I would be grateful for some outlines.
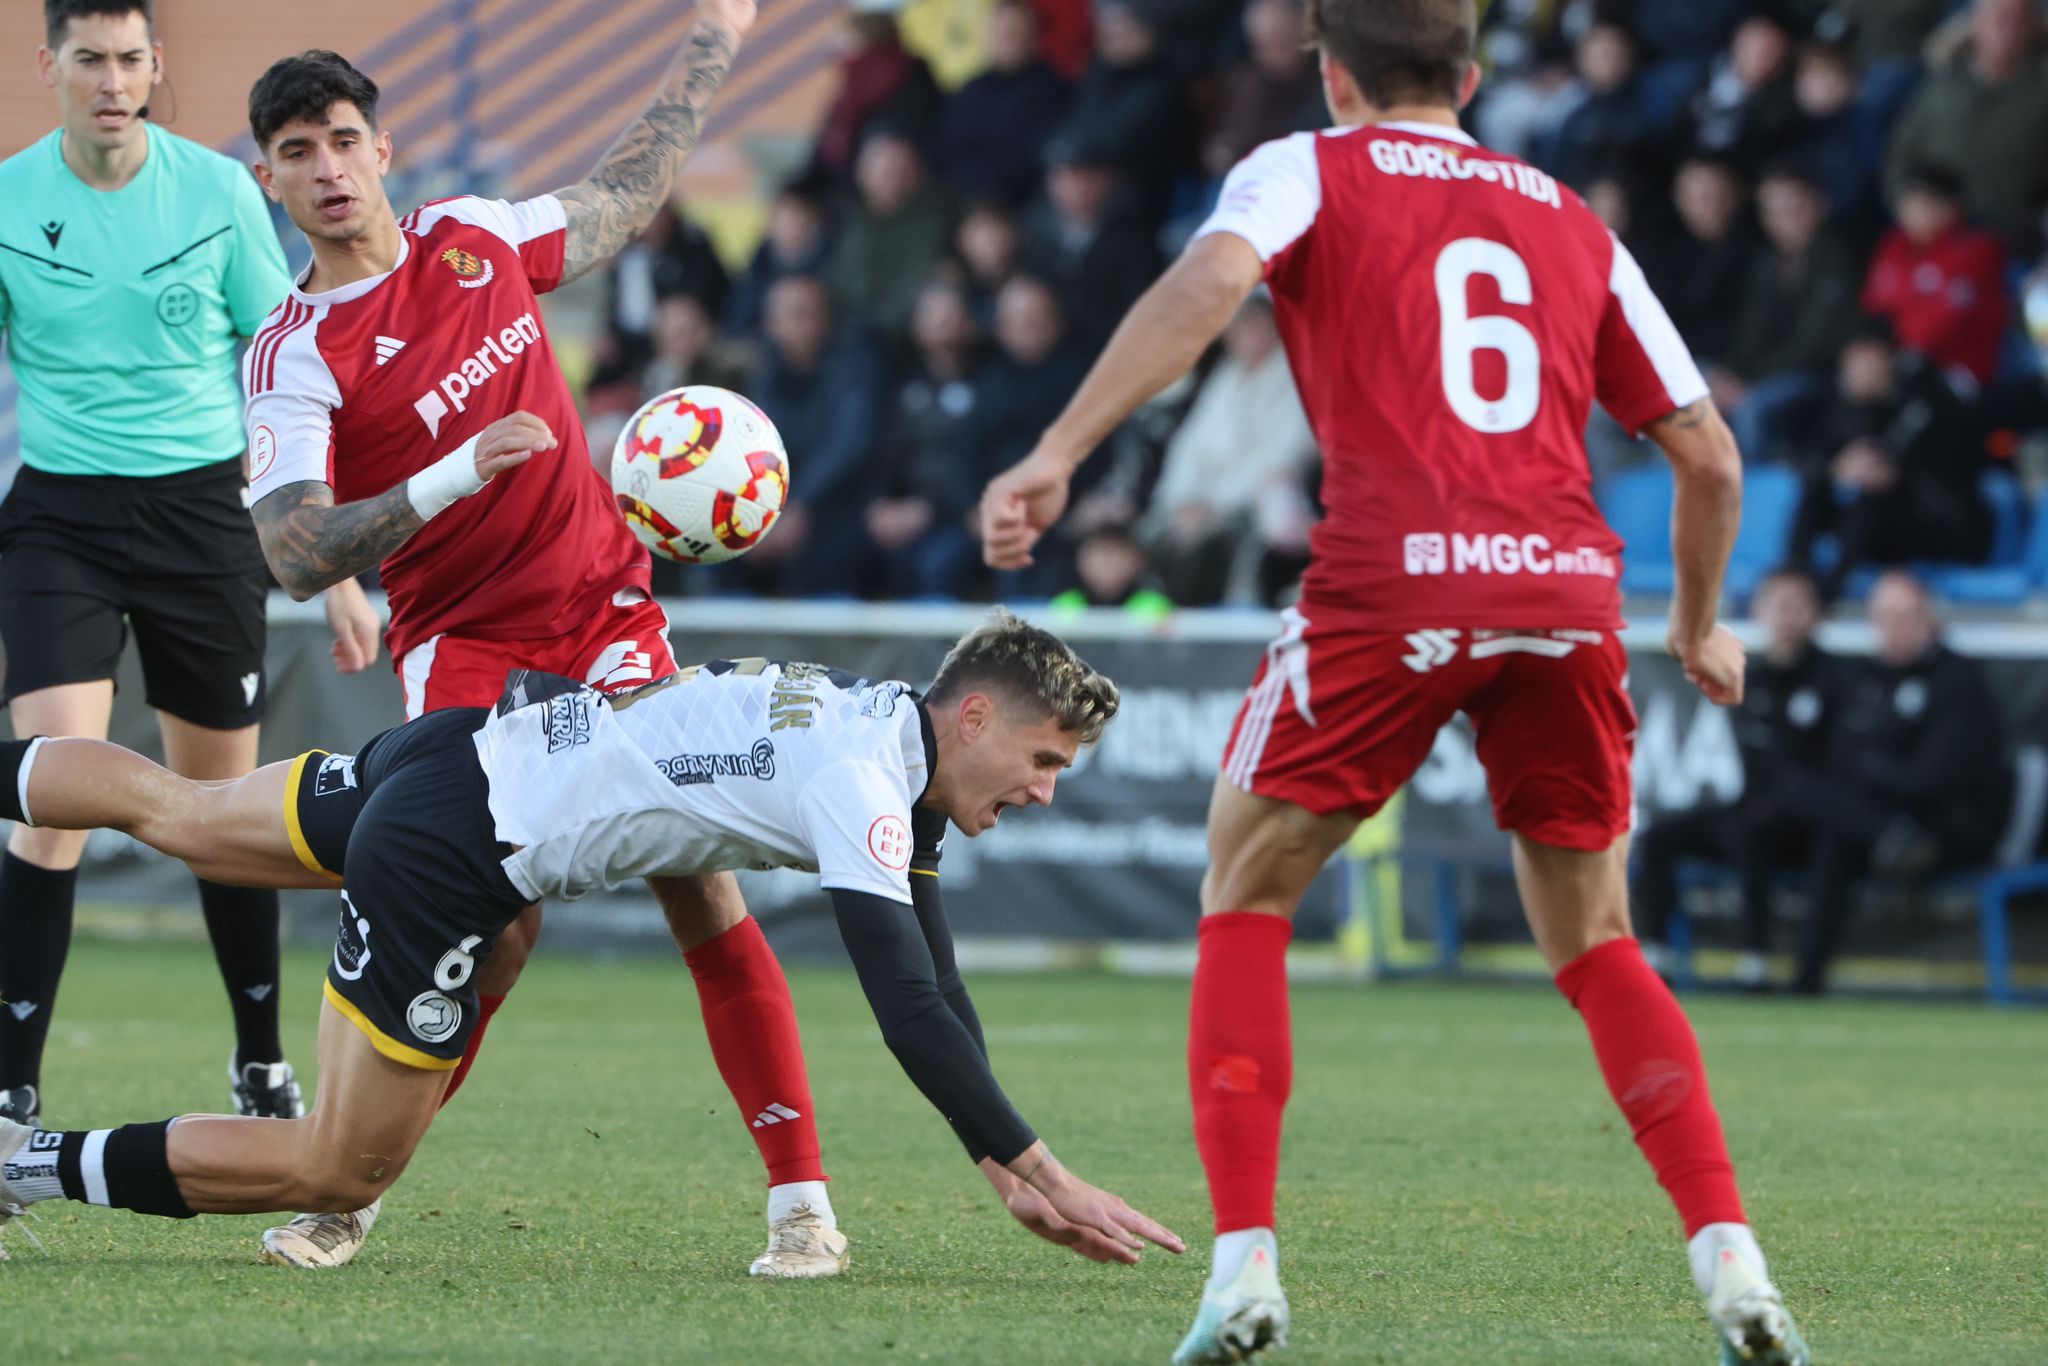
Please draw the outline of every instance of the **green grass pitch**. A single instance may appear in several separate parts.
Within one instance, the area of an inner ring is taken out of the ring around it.
[[[207,1217],[181,1224],[54,1201],[38,1207],[42,1253],[9,1228],[14,1260],[0,1267],[0,1349],[9,1360],[1163,1363],[1191,1316],[1206,1269],[1206,1208],[1183,1095],[1184,983],[1092,977],[983,977],[974,983],[1000,1077],[1063,1158],[1191,1238],[1187,1258],[1152,1253],[1134,1269],[1095,1266],[1031,1238],[1004,1217],[945,1129],[883,1051],[848,969],[793,972],[840,1220],[855,1241],[853,1270],[833,1283],[761,1284],[743,1273],[762,1243],[760,1166],[707,1057],[687,976],[673,961],[591,962],[543,950],[494,1030],[475,1079],[429,1135],[355,1267],[311,1275],[252,1264],[262,1219]],[[1574,1015],[1543,989],[1412,985],[1296,989],[1297,1065],[1281,1190],[1282,1267],[1296,1317],[1287,1363],[1703,1363],[1715,1360],[1672,1215],[1609,1104]],[[1691,1000],[1755,1224],[1822,1363],[2048,1361],[2048,1019],[1957,1005],[1766,1002]],[[72,955],[46,1073],[50,1122],[97,1127],[225,1104],[226,1011],[204,946],[85,942]],[[287,963],[288,1044],[309,1069],[320,957],[296,951]]]

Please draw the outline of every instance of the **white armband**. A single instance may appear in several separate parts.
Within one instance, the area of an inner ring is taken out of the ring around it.
[[[407,482],[407,495],[421,521],[428,521],[460,499],[478,493],[488,481],[478,476],[475,464],[475,454],[479,437],[472,437],[456,449],[410,477]]]

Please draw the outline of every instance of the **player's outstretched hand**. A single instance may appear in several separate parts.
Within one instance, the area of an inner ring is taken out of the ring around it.
[[[1067,503],[1072,467],[1068,461],[1042,445],[1023,460],[992,480],[983,493],[979,511],[985,562],[994,569],[1016,569],[1032,564],[1031,549],[1063,512]]]
[[[1726,706],[1738,705],[1744,696],[1745,650],[1739,639],[1724,625],[1716,624],[1705,638],[1694,640],[1669,639],[1667,643],[1671,653],[1680,663],[1688,680],[1694,684],[1710,702]]]
[[[325,594],[325,613],[334,637],[332,655],[338,672],[344,674],[359,673],[377,660],[381,636],[381,618],[357,580],[350,578],[335,584]]]
[[[1052,1243],[1070,1248],[1079,1255],[1100,1262],[1125,1262],[1131,1258],[1118,1243],[1094,1229],[1073,1224],[1061,1217],[1044,1195],[1027,1185],[991,1159],[983,1159],[980,1165],[1002,1200],[1006,1211],[1032,1233]]]
[[[1186,1250],[1180,1236],[1128,1205],[1123,1199],[1074,1176],[1046,1151],[1041,1140],[1017,1162],[1029,1177],[1019,1182],[1025,1193],[1038,1195],[1047,1209],[1014,1193],[1005,1196],[1006,1208],[1035,1232],[1094,1259],[1136,1265],[1143,1244],[1147,1241],[1176,1254]],[[1044,1217],[1048,1213],[1068,1227],[1064,1229]],[[1033,1220],[1046,1224],[1042,1231]]]
[[[755,0],[698,0],[698,17],[721,25],[742,36],[750,29],[755,20],[757,8]]]
[[[488,425],[478,437],[474,458],[478,479],[486,482],[495,475],[525,462],[535,454],[556,448],[556,438],[545,422],[531,413],[520,411]]]

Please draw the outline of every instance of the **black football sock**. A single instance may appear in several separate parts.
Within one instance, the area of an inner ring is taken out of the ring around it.
[[[279,902],[275,890],[224,885],[198,879],[198,886],[205,923],[233,1012],[237,1038],[237,1068],[252,1063],[275,1063],[284,1058],[279,1035]]]
[[[37,1085],[54,1002],[72,935],[76,869],[53,870],[39,867],[9,852],[0,857],[0,1090]]]
[[[22,767],[31,749],[42,736],[22,740],[0,741],[0,818],[20,823],[27,823],[23,808],[23,794],[21,788]]]
[[[0,1171],[0,1178],[24,1205],[56,1197],[175,1218],[191,1218],[194,1213],[184,1200],[168,1164],[167,1137],[171,1120],[109,1129],[82,1131],[36,1130]]]

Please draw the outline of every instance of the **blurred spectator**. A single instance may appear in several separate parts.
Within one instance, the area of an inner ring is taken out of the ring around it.
[[[812,276],[791,275],[778,281],[769,289],[764,318],[766,355],[747,392],[776,425],[790,455],[790,499],[775,533],[731,566],[731,576],[754,590],[817,595],[843,594],[859,582],[865,553],[864,498],[879,442],[886,374],[872,349],[850,328],[835,329],[831,303],[824,285]]]
[[[917,141],[929,134],[942,97],[927,65],[903,47],[888,0],[856,0],[856,11],[848,16],[846,30],[850,47],[840,63],[841,89],[826,113],[815,152],[815,165],[837,178],[850,172],[871,124],[882,123]]]
[[[1021,231],[1014,215],[1004,207],[985,201],[970,205],[955,234],[954,248],[963,272],[961,281],[967,290],[977,323],[983,331],[992,331],[995,323],[995,299],[1004,285],[1017,274],[1022,247]]]
[[[1766,174],[1758,188],[1758,208],[1768,247],[1752,264],[1736,308],[1729,350],[1707,376],[1717,402],[1727,413],[1746,460],[1770,459],[1780,435],[1823,390],[1843,340],[1854,325],[1859,268],[1843,244],[1823,229],[1826,204],[1809,171],[1796,165],[1782,164]]]
[[[1727,48],[1738,24],[1756,8],[1753,0],[1648,0],[1642,3],[1610,8],[1595,6],[1603,13],[1629,14],[1642,49],[1642,118],[1651,126],[1664,127],[1705,77],[1714,58]]]
[[[1745,18],[1735,31],[1730,47],[1712,60],[1707,76],[1688,104],[1684,120],[1685,137],[1693,149],[1727,156],[1747,173],[1754,173],[1769,159],[1782,154],[1800,119],[1793,91],[1790,36],[1777,20],[1764,14]]]
[[[1050,149],[1045,200],[1026,218],[1021,260],[1023,270],[1050,283],[1060,296],[1061,307],[1075,341],[1092,351],[1100,347],[1131,304],[1161,270],[1151,233],[1137,220],[1127,196],[1120,194],[1119,174],[1113,158],[1091,143],[1062,141]]]
[[[905,339],[918,291],[931,276],[952,236],[953,212],[944,190],[929,181],[917,145],[895,130],[878,129],[865,138],[855,169],[857,198],[845,216],[824,274],[835,306],[845,318],[857,318],[876,330],[893,347]]]
[[[971,434],[978,395],[976,383],[981,366],[980,337],[964,289],[951,283],[932,283],[919,294],[913,317],[914,366],[896,392],[877,483],[882,495],[867,503],[866,531],[878,564],[876,590],[887,598],[966,597],[981,578],[978,546],[969,523],[983,484],[971,457]]]
[[[1830,205],[1830,223],[1853,234],[1871,213],[1876,189],[1876,159],[1872,151],[1869,121],[1858,102],[1859,76],[1848,48],[1811,42],[1800,50],[1792,87],[1801,125],[1789,146],[1794,157],[1813,169]]]
[[[997,297],[995,328],[997,355],[979,376],[969,440],[976,497],[986,481],[1029,453],[1042,432],[1077,390],[1089,364],[1088,355],[1069,341],[1057,296],[1046,282],[1021,274],[1004,285]],[[1067,575],[1055,537],[1048,537],[1037,553],[1040,563],[1016,586],[1043,594],[1063,586]],[[1077,475],[1076,498],[1084,497],[1093,481],[1083,488]]]
[[[653,354],[642,376],[640,402],[683,385],[711,385],[741,392],[756,361],[746,347],[722,339],[715,316],[701,299],[689,294],[677,294],[665,299],[656,307],[652,340]]]
[[[1056,610],[1077,610],[1089,607],[1121,607],[1131,616],[1145,622],[1156,622],[1171,614],[1174,603],[1158,588],[1147,563],[1145,548],[1125,523],[1106,523],[1091,530],[1080,538],[1075,551],[1075,586],[1054,596],[1049,605]]]
[[[959,191],[1011,205],[1020,204],[1035,191],[1042,171],[1042,151],[1059,124],[1073,95],[1070,85],[1038,56],[1035,17],[1023,0],[1006,0],[995,7],[988,22],[989,67],[948,98],[941,112],[934,142],[934,168],[939,176]]]
[[[1109,152],[1136,194],[1147,229],[1163,221],[1174,179],[1185,163],[1190,149],[1187,117],[1180,86],[1160,52],[1159,35],[1129,0],[1103,0],[1096,10],[1096,51],[1079,83],[1074,103],[1059,136],[1071,143],[1088,142]]]
[[[726,326],[741,337],[759,336],[767,292],[776,281],[788,275],[816,275],[823,271],[830,243],[828,216],[820,188],[802,181],[786,184],[776,195],[770,207],[763,240],[747,268],[734,285],[727,308]]]
[[[1985,433],[1940,373],[1919,356],[1896,354],[1883,322],[1862,328],[1840,352],[1835,396],[1822,413],[1808,447],[1814,451],[1793,537],[1793,554],[1812,564],[1820,535],[1832,532],[1838,542],[1837,560],[1822,578],[1824,600],[1832,600],[1851,571],[1866,565],[1895,565],[1915,560],[1982,561],[1989,547],[1992,526],[1979,486],[1986,456]]]
[[[1256,295],[1246,301],[1223,334],[1223,353],[1168,445],[1164,466],[1139,529],[1167,596],[1182,606],[1214,605],[1224,598],[1240,548],[1257,535],[1259,510],[1270,494],[1299,490],[1304,472],[1318,460],[1317,445],[1303,411],[1267,298]]]
[[[1762,250],[1745,213],[1745,185],[1735,170],[1726,160],[1695,155],[1682,162],[1673,180],[1671,200],[1677,224],[1663,235],[1642,235],[1638,252],[1646,277],[1700,364],[1719,365],[1731,350],[1736,312],[1732,305],[1745,291],[1751,270]]]
[[[1906,879],[1987,862],[2002,837],[2011,798],[2011,778],[1998,706],[1978,664],[1947,649],[1927,589],[1909,573],[1894,570],[1880,578],[1867,602],[1876,644],[1875,659],[1852,672],[1822,764],[1783,766],[1772,782],[1773,821],[1804,830],[1811,841],[1809,907],[1793,990],[1819,994],[1852,912],[1858,884],[1870,872]]]
[[[1897,224],[1880,240],[1866,276],[1860,303],[1864,312],[1888,318],[1901,345],[1920,352],[1942,368],[1963,371],[1977,387],[1990,383],[1996,371],[2009,314],[2005,285],[2005,254],[1997,238],[1963,223],[1960,179],[1945,167],[1929,166],[1910,170],[1901,181],[1896,208]]]
[[[1780,569],[1767,576],[1757,588],[1751,611],[1766,637],[1763,650],[1748,657],[1744,697],[1734,713],[1733,728],[1743,767],[1742,795],[1732,803],[1713,803],[1656,818],[1641,836],[1637,881],[1631,898],[1646,956],[1661,970],[1666,969],[1668,927],[1679,900],[1678,865],[1682,859],[1697,859],[1734,867],[1739,876],[1743,919],[1742,955],[1737,964],[1737,980],[1750,987],[1763,986],[1770,943],[1770,893],[1776,873],[1807,855],[1806,829],[1774,820],[1773,783],[1786,765],[1818,769],[1848,680],[1845,664],[1813,643],[1823,605],[1814,581],[1799,569]]]
[[[1815,35],[1829,42],[1846,42],[1862,72],[1858,102],[1871,134],[1881,138],[1922,76],[1921,49],[1927,37],[1951,7],[1954,0],[1836,0],[1818,17]],[[1870,147],[1870,151],[1881,155],[1882,145]]]
[[[1589,29],[1577,44],[1575,61],[1581,97],[1560,125],[1541,160],[1558,178],[1577,188],[1599,175],[1631,163],[1648,135],[1636,87],[1636,46],[1628,31],[1615,23],[1600,23]]]
[[[1943,165],[1959,175],[1970,218],[1997,233],[2016,254],[2030,254],[2039,244],[2037,214],[2048,193],[2048,59],[2043,58],[2033,0],[1977,0],[1969,15],[1968,37],[1936,63],[1894,128],[1886,165],[1887,186],[1896,196],[1909,170],[1926,165]]]
[[[656,305],[662,300],[682,293],[697,297],[715,318],[725,307],[729,286],[728,275],[705,231],[680,215],[672,202],[663,204],[645,231],[618,254],[608,275],[608,320],[620,334],[643,342],[651,333]]]
[[[1037,21],[1038,48],[1045,60],[1067,81],[1077,80],[1085,68],[1094,48],[1094,28],[1092,0],[1026,0]]]
[[[1224,73],[1220,111],[1202,150],[1203,167],[1211,178],[1220,178],[1254,147],[1292,132],[1320,128],[1328,123],[1316,58],[1304,45],[1300,0],[1251,0],[1241,17],[1247,53]]]
[[[1580,93],[1572,82],[1572,49],[1566,32],[1574,7],[1543,0],[1502,0],[1480,8],[1477,55],[1486,73],[1469,113],[1470,125],[1479,142],[1488,147],[1532,162],[1576,103]]]

